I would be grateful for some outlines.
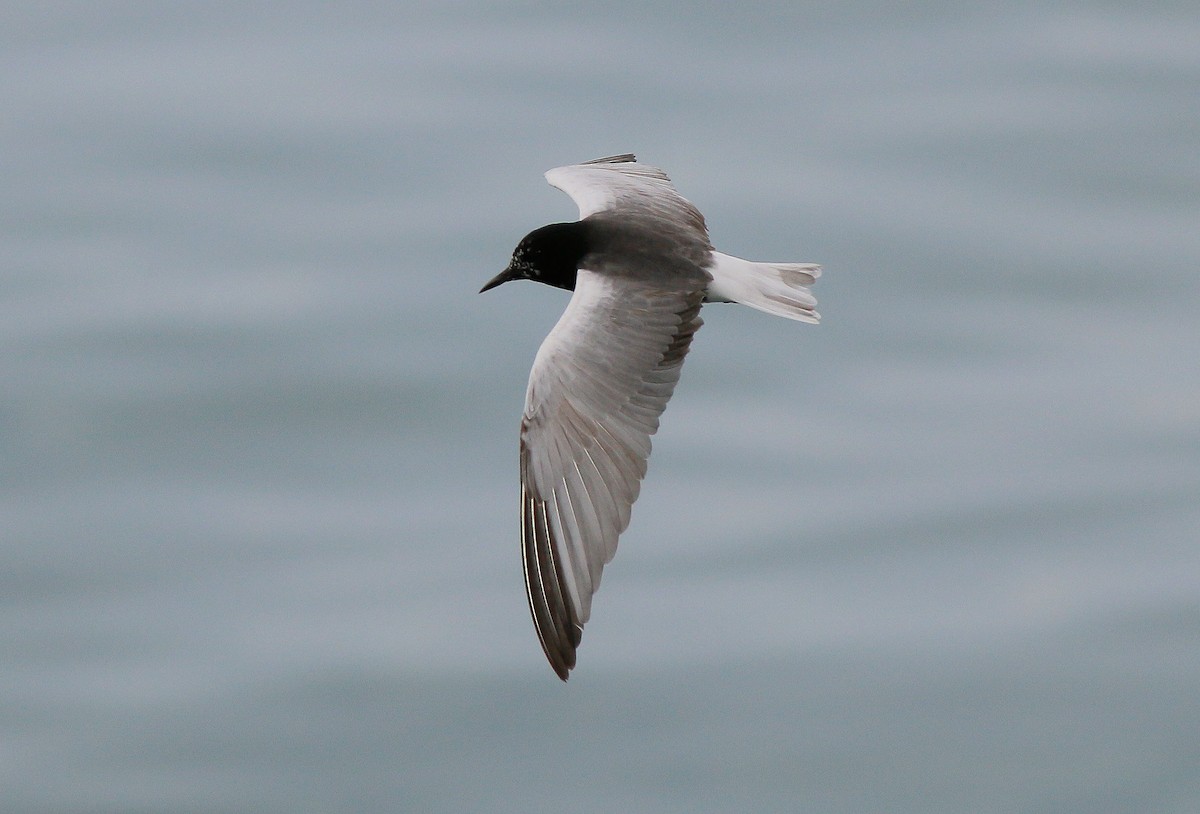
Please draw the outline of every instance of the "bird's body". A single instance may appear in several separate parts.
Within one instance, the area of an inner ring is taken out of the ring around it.
[[[604,565],[611,560],[637,497],[659,418],[675,387],[704,302],[738,302],[799,321],[818,322],[810,287],[821,270],[814,264],[748,262],[713,250],[702,214],[673,188],[663,171],[639,163],[629,154],[549,170],[546,180],[568,194],[580,208],[580,221],[540,227],[520,241],[507,269],[483,287],[483,291],[514,279],[530,279],[575,292],[563,314],[538,351],[530,377],[520,437],[521,534],[526,586],[532,615],[544,652],[560,678],[567,679]]]

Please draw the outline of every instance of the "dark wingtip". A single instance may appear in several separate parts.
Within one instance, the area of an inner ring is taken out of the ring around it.
[[[576,655],[575,648],[579,645],[577,640],[571,647],[569,653],[563,654],[559,654],[560,658],[552,657],[546,652],[550,665],[556,674],[564,683],[568,681],[570,672],[576,665]],[[565,654],[566,658],[561,658]]]
[[[547,641],[542,640],[543,651],[556,675],[564,682],[568,681],[570,671],[575,668],[577,659],[577,651],[582,638],[582,628],[574,620],[574,612],[570,611],[570,619],[566,624],[567,638],[558,640],[558,648],[552,649]]]
[[[521,529],[522,556],[526,591],[533,623],[543,651],[551,667],[561,680],[566,681],[569,673],[576,663],[576,652],[582,636],[582,628],[579,624],[565,583],[554,554],[553,528],[546,516],[543,501],[531,496],[523,484],[521,506]]]
[[[614,155],[590,160],[582,163],[587,164],[616,163],[634,163],[637,159],[633,153],[626,153],[624,154]]]

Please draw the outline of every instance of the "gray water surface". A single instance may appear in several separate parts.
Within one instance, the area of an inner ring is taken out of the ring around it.
[[[920,812],[1197,812],[1200,802],[1200,17],[1190,3],[1016,3],[994,8],[790,3],[708,7],[646,2],[586,7],[483,3],[129,3],[14,4],[0,10],[0,804],[3,812]],[[656,441],[649,476],[586,629],[578,671],[562,686],[543,662],[524,601],[516,536],[516,430],[530,361],[566,301],[563,292],[517,284],[476,296],[526,231],[576,212],[540,175],[548,167],[626,150],[665,168],[706,214],[715,244],[742,257],[824,262],[819,328],[712,305]]]

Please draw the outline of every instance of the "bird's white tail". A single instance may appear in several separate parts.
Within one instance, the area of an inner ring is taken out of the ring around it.
[[[772,314],[810,323],[819,323],[819,315],[815,309],[817,302],[810,289],[822,270],[818,264],[753,262],[714,251],[710,254],[714,263],[706,269],[713,278],[707,289],[706,300],[717,302],[737,302]]]

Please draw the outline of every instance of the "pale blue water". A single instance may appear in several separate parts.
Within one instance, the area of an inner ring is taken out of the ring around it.
[[[1200,15],[1190,3],[882,7],[872,4],[542,6],[538,4],[129,3],[10,4],[0,20],[0,812],[39,812],[1200,812]],[[820,328],[712,306],[659,435],[642,499],[597,599],[573,680],[562,686],[543,661],[524,605],[516,537],[516,428],[530,360],[566,298],[531,284],[475,295],[527,230],[575,211],[540,175],[548,167],[629,149],[666,168],[707,215],[716,244],[744,257],[823,261]]]

